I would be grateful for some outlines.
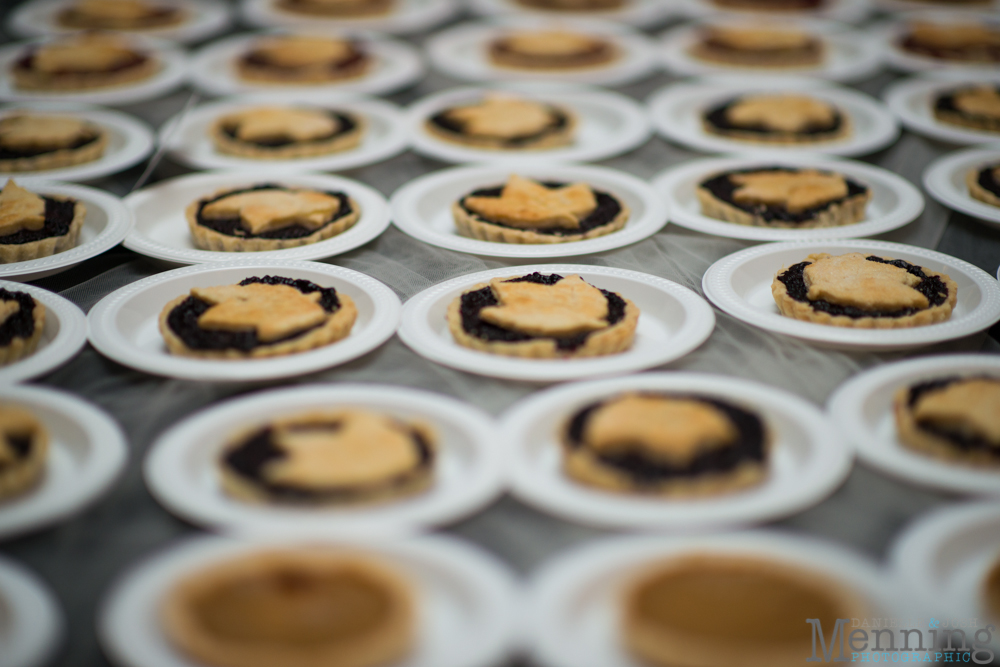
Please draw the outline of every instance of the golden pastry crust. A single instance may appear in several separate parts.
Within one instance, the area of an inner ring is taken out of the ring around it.
[[[942,304],[921,308],[912,314],[898,317],[861,317],[853,318],[847,315],[833,314],[815,309],[809,301],[799,301],[789,295],[787,286],[778,278],[790,268],[786,266],[778,271],[772,283],[772,294],[780,313],[787,317],[804,321],[827,325],[851,328],[880,329],[907,328],[932,324],[948,320],[957,301],[957,285],[948,275],[920,267],[928,277],[938,277],[946,288],[948,293]],[[834,259],[827,252],[808,255],[805,261],[814,264],[827,259]],[[892,281],[878,284],[895,287],[896,283]],[[864,261],[864,256],[859,253],[848,253],[848,255],[857,255]],[[879,307],[874,305],[867,310],[873,310]],[[887,261],[891,258],[880,258]]]
[[[77,148],[52,144],[51,149],[37,155],[4,159],[0,159],[0,173],[39,171],[63,168],[95,161],[103,156],[108,142],[108,133],[98,125],[77,119],[41,116],[28,113],[15,113],[0,120],[0,146],[14,149],[13,144],[22,145],[29,144],[33,141],[44,141],[45,137],[25,134],[25,130],[38,129],[29,126],[47,123],[46,119],[71,121],[79,124],[81,132],[92,134],[93,140]]]
[[[621,57],[620,49],[610,41],[599,37],[564,31],[548,31],[526,32],[513,33],[493,40],[487,49],[489,59],[496,66],[517,69],[540,70],[561,70],[584,69],[607,65]]]
[[[992,132],[1000,132],[1000,86],[976,85],[955,90],[939,95],[932,107],[935,119],[947,124]]]
[[[187,13],[181,8],[147,2],[140,0],[80,0],[58,12],[55,22],[64,27],[91,30],[149,30],[166,28],[180,25],[188,19]]]
[[[987,170],[992,169],[994,174],[994,180],[1000,181],[997,177],[998,172],[1000,172],[1000,165],[989,165],[984,167],[971,169],[966,174],[966,184],[968,188],[970,196],[985,203],[995,206],[1000,207],[1000,197],[980,185],[979,180],[982,173]]]
[[[853,131],[850,116],[830,104],[807,96],[789,95],[761,95],[742,98],[727,104],[725,115],[730,125],[721,126],[712,121],[706,113],[702,118],[702,127],[706,133],[752,143],[784,145],[815,143],[824,143],[841,140],[851,135]],[[808,123],[812,121],[822,122],[839,115],[839,124],[829,130],[818,132],[805,132]],[[741,126],[747,127],[762,125],[768,128],[767,132],[744,130]]]
[[[53,90],[66,91],[116,87],[128,85],[150,78],[160,71],[161,63],[151,54],[141,52],[129,46],[125,40],[112,34],[86,33],[43,45],[31,54],[31,64],[25,65],[19,60],[10,69],[15,87],[24,90]],[[130,58],[135,58],[133,63],[122,66],[109,65],[116,58]],[[52,63],[45,67],[38,65],[39,57],[52,53]],[[58,63],[78,63],[70,70],[62,69]],[[90,70],[86,65],[92,62],[94,67]]]
[[[750,27],[745,28],[721,26],[711,26],[703,30],[698,40],[688,51],[691,56],[700,60],[734,67],[753,68],[790,68],[815,66],[821,64],[825,57],[825,45],[821,39],[799,30]]]
[[[447,142],[482,149],[504,151],[523,151],[546,150],[572,144],[578,120],[576,114],[566,107],[514,98],[488,97],[481,102],[449,108],[441,111],[438,116],[479,110],[494,114],[495,118],[485,119],[497,121],[494,128],[490,127],[491,123],[485,123],[483,131],[475,132],[452,132],[429,119],[424,122],[424,128],[429,134]],[[547,126],[536,118],[532,118],[530,122],[518,122],[525,114],[538,115],[543,111],[550,119],[559,114],[565,119],[560,127]],[[510,136],[529,136],[533,131],[539,133],[535,139],[511,142]]]
[[[336,112],[349,117],[355,126],[348,131],[336,133],[328,139],[314,139],[294,141],[286,145],[270,147],[233,137],[225,130],[259,109],[249,109],[233,114],[228,114],[217,119],[211,125],[208,132],[217,151],[221,153],[249,159],[266,160],[282,160],[311,158],[351,150],[359,146],[366,129],[366,120],[360,116],[343,112]],[[289,106],[288,111],[296,111]]]
[[[38,418],[26,409],[12,405],[0,405],[0,501],[23,494],[38,482],[44,471],[50,444],[49,432]],[[7,440],[10,435],[31,438],[27,455],[22,459]]]
[[[401,660],[412,650],[416,634],[416,593],[403,575],[388,565],[366,555],[320,547],[263,551],[229,558],[184,576],[167,592],[159,612],[164,631],[171,642],[199,662],[220,667],[375,667]]]
[[[249,52],[235,61],[237,78],[257,84],[292,85],[320,84],[362,77],[368,74],[374,64],[374,58],[365,52],[359,43],[344,39],[290,35],[260,39]]]
[[[40,341],[44,329],[46,310],[42,303],[32,297],[34,304],[32,317],[34,325],[31,335],[26,338],[18,336],[13,338],[8,344],[0,347],[0,366],[8,365],[27,357],[34,353]],[[5,302],[0,301],[0,306]]]
[[[275,0],[275,7],[289,13],[308,16],[354,18],[375,16],[387,14],[395,9],[395,0]]]
[[[75,247],[87,212],[85,204],[77,200],[74,206],[74,214],[66,234],[48,237],[27,243],[15,244],[7,244],[0,242],[0,264],[19,262],[47,257]],[[45,195],[47,198],[60,201],[74,201],[70,198],[58,195]]]

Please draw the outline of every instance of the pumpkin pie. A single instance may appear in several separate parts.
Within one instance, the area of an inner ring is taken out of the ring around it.
[[[822,100],[805,95],[779,94],[775,95],[747,95],[728,100],[707,110],[703,116],[703,127],[707,133],[745,142],[772,144],[803,144],[827,142],[844,138],[850,134],[849,118],[835,106]]]
[[[696,192],[703,214],[710,217],[742,225],[801,229],[830,227],[854,224],[864,219],[866,206],[872,197],[870,188],[837,173],[812,169],[776,167],[726,171],[699,182]]]
[[[155,57],[132,45],[127,38],[115,34],[87,32],[33,45],[10,66],[14,87],[25,90],[54,91],[86,90],[128,85],[151,78],[160,70],[160,64]]]
[[[0,366],[13,363],[32,354],[40,341],[45,321],[45,307],[28,293],[0,288]]]
[[[62,168],[95,161],[104,154],[108,140],[108,134],[103,128],[91,122],[69,116],[44,115],[27,112],[16,112],[0,119],[0,173],[37,171]]]
[[[169,352],[181,356],[215,359],[242,359],[272,357],[304,352],[333,343],[348,336],[357,316],[357,308],[350,298],[331,287],[325,288],[307,280],[277,276],[249,277],[238,284],[195,288],[169,302],[160,313],[159,328]]]
[[[632,346],[640,310],[629,300],[615,293],[595,287],[576,275],[543,274],[536,272],[528,275],[494,279],[474,286],[453,300],[447,311],[448,327],[455,341],[462,346],[497,355],[533,358],[591,357],[620,353]]]
[[[968,23],[937,23],[916,21],[910,24],[898,42],[898,46],[904,51],[936,60],[948,62],[973,63],[1000,63],[1000,29],[992,25]]]
[[[436,113],[425,122],[425,128],[432,135],[449,142],[482,149],[503,150],[537,150],[554,148],[572,143],[576,122],[576,114],[564,107],[510,96],[492,95],[474,103],[448,107]]]
[[[821,253],[809,255],[806,260],[782,269],[777,273],[772,284],[772,294],[781,314],[792,318],[821,324],[854,328],[905,328],[932,324],[949,319],[957,300],[957,285],[949,276],[902,260],[854,252],[838,256]]]
[[[57,25],[68,28],[92,30],[145,30],[165,28],[179,25],[187,19],[187,13],[181,8],[167,3],[148,2],[144,0],[76,0],[73,3],[58,12],[56,18]]]
[[[970,195],[974,198],[990,205],[1000,207],[1000,163],[995,163],[971,169],[966,175],[966,182]]]
[[[367,53],[361,43],[353,40],[328,37],[300,35],[284,35],[258,39],[248,52],[238,58],[236,62],[237,77],[249,82],[265,84],[292,85],[322,84],[360,77],[368,73],[374,62],[372,56]]]
[[[606,65],[620,57],[619,48],[607,39],[597,36],[565,31],[517,31],[496,38],[488,46],[489,59],[495,66],[531,70],[566,70],[583,69]]]
[[[562,428],[563,468],[569,477],[580,483],[609,491],[670,496],[691,496],[727,493],[757,485],[766,477],[769,457],[770,439],[766,426],[758,414],[724,400],[706,396],[644,392],[630,392],[585,405],[572,415]]]
[[[290,13],[321,18],[360,18],[385,14],[395,9],[395,0],[275,0],[274,4],[276,8]]]
[[[49,447],[49,433],[40,420],[28,410],[18,406],[7,404],[0,404],[0,504],[4,500],[22,494],[37,482],[43,473]]]
[[[1000,133],[1000,86],[995,85],[976,85],[963,87],[940,94],[934,101],[933,112],[936,119],[946,124]]]
[[[86,206],[81,202],[64,196],[35,194],[19,186],[12,179],[7,181],[0,193],[0,263],[10,263],[47,257],[75,246],[86,215]]]
[[[691,56],[701,61],[728,66],[755,68],[809,67],[819,65],[824,59],[824,45],[821,39],[804,31],[790,28],[749,27],[723,26],[706,26],[701,30],[697,40],[689,50]]]
[[[208,130],[216,149],[221,153],[251,159],[275,159],[280,160],[316,157],[354,149],[360,145],[365,128],[363,117],[349,112],[324,109],[291,107],[254,107],[219,117]]]

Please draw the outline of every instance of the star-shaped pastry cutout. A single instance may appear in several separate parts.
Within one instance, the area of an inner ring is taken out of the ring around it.
[[[272,285],[261,283],[251,283],[246,285],[230,285],[191,289],[191,296],[213,305],[198,317],[198,324],[202,329],[233,331],[256,331],[258,340],[265,343],[275,341],[322,324],[327,319],[327,313],[318,303],[321,296],[319,291],[306,294],[288,285]]]
[[[865,310],[899,310],[907,308],[923,309],[929,306],[928,298],[914,288],[922,280],[903,268],[881,262],[867,260],[865,255],[856,252],[833,257],[829,256],[813,261],[802,270],[807,290],[807,298],[813,301],[824,300],[834,304],[856,307]]]
[[[961,111],[971,114],[996,118],[1000,118],[1000,88],[993,86],[979,86],[969,90],[964,90],[955,94],[954,99],[955,106]]]
[[[307,228],[316,229],[327,223],[340,208],[339,199],[320,192],[305,190],[291,191],[270,189],[245,192],[222,198],[203,207],[201,212],[204,217],[211,219],[221,219],[239,217],[244,228],[252,234],[258,234],[296,224]]]
[[[271,62],[286,67],[302,67],[327,63],[341,62],[356,51],[350,41],[341,39],[303,36],[287,36],[273,38],[262,41],[255,47],[254,51],[262,55]]]
[[[736,126],[746,127],[761,126],[778,131],[793,132],[803,131],[811,126],[827,126],[833,122],[836,114],[835,108],[828,103],[810,97],[790,95],[778,95],[774,96],[755,96],[743,98],[732,105],[726,110],[726,118]]]
[[[733,193],[734,201],[741,203],[761,203],[771,205],[784,205],[789,212],[799,212],[847,196],[848,190],[845,180],[840,175],[812,170],[798,171],[768,171],[730,175],[730,180],[740,186]]]
[[[136,56],[136,52],[122,39],[114,35],[98,33],[85,33],[65,40],[44,45],[35,52],[32,64],[33,68],[43,72],[88,72],[107,71],[131,63]]]
[[[485,307],[480,312],[480,319],[506,329],[537,336],[568,336],[608,327],[608,314],[607,299],[599,289],[586,282],[578,275],[570,275],[551,285],[529,282],[511,282],[506,278],[495,278],[490,281],[490,288],[497,299],[499,305]]]
[[[45,202],[43,198],[19,186],[12,179],[7,181],[0,194],[0,236],[5,236],[25,229],[35,231],[43,229],[45,220]]]
[[[469,135],[505,138],[524,136],[540,131],[552,123],[553,115],[545,105],[530,101],[506,97],[495,96],[487,98],[480,103],[451,109],[445,114],[448,118],[459,123],[464,133]]]
[[[956,431],[970,438],[983,438],[994,447],[1000,449],[1000,380],[990,379],[971,379],[963,382],[957,382],[940,389],[927,392],[921,395],[914,407],[914,417],[921,422],[928,422],[951,431]]]
[[[545,186],[515,174],[511,176],[498,197],[467,196],[462,200],[465,207],[489,220],[496,221],[514,227],[545,229],[556,228],[577,229],[581,220],[587,217],[598,205],[592,189],[586,183],[576,183],[551,189]]]
[[[604,44],[602,40],[582,34],[564,31],[554,30],[550,31],[519,32],[508,36],[504,40],[511,49],[525,55],[548,56],[571,55],[587,52]]]
[[[234,114],[223,119],[223,124],[234,123],[236,127],[236,137],[245,141],[257,141],[286,138],[296,141],[306,141],[332,135],[338,130],[339,123],[333,116],[320,110],[291,108],[287,107],[257,107]]]
[[[15,115],[0,120],[0,145],[15,150],[21,150],[37,148],[57,148],[70,146],[83,135],[87,127],[86,123],[76,118],[60,116]]]

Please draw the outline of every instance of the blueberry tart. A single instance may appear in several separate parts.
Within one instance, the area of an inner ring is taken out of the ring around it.
[[[821,9],[827,4],[827,0],[711,0],[716,6],[724,9],[731,10],[758,12],[794,12],[811,11]]]
[[[824,46],[822,40],[804,31],[785,28],[718,26],[708,26],[700,31],[697,41],[689,50],[690,55],[701,61],[733,67],[762,68],[778,68],[807,67],[819,65],[824,57]]]
[[[274,4],[276,8],[287,12],[304,16],[312,16],[318,18],[359,18],[386,14],[395,8],[395,0],[275,0]]]
[[[357,316],[357,308],[350,298],[331,287],[325,288],[307,280],[274,276],[249,277],[237,284],[208,287],[197,287],[169,302],[159,316],[159,329],[170,353],[181,356],[215,359],[245,359],[281,356],[303,352],[331,344],[348,336]]]
[[[970,195],[974,198],[990,205],[1000,207],[1000,163],[995,163],[972,169],[966,174],[966,182]]]
[[[96,89],[134,84],[152,77],[160,70],[160,64],[154,56],[132,46],[127,39],[113,34],[93,33],[88,32],[34,45],[14,61],[11,67],[14,87],[25,90],[54,91],[67,91]]]
[[[770,437],[762,419],[755,413],[726,401],[706,396],[644,392],[624,394],[584,406],[569,418],[562,431],[563,467],[568,477],[585,485],[616,492],[670,496],[692,496],[728,493],[757,485],[766,477],[769,457]]]
[[[489,59],[494,65],[511,68],[533,70],[566,70],[583,69],[606,65],[620,57],[619,49],[612,42],[597,36],[561,31],[519,31],[502,36],[492,41],[488,48]]]
[[[703,127],[707,133],[741,141],[770,144],[802,144],[826,142],[841,139],[850,134],[849,118],[833,104],[811,97],[795,95],[748,95],[729,100],[706,111],[703,116]]]
[[[260,184],[242,188],[221,190],[189,204],[185,212],[192,238],[197,247],[208,250],[230,252],[254,252],[297,247],[327,239],[346,231],[358,221],[361,213],[359,205],[346,194],[339,191],[325,192],[303,188],[290,188],[276,184]]]
[[[237,59],[236,70],[239,78],[252,83],[284,85],[301,85],[330,83],[362,76],[368,73],[373,64],[373,59],[363,48],[360,43],[353,40],[301,35],[286,35],[265,38],[257,41],[249,51]]]
[[[957,285],[949,276],[902,260],[854,252],[838,256],[822,253],[809,255],[806,260],[780,270],[772,282],[772,294],[781,314],[794,319],[828,325],[855,328],[906,328],[942,322],[949,319],[957,300]]]
[[[612,194],[592,188],[584,183],[536,182],[513,174],[505,185],[475,190],[452,204],[452,212],[456,228],[461,235],[492,242],[523,244],[559,243],[577,241],[606,235],[624,228],[630,213],[628,207]]]
[[[40,341],[45,322],[45,307],[28,293],[0,288],[0,366],[13,363],[32,354]]]
[[[279,160],[317,157],[353,149],[359,146],[365,129],[365,123],[359,115],[342,111],[288,107],[255,107],[222,116],[211,125],[209,133],[218,152],[248,159]]]
[[[417,631],[416,592],[405,576],[394,568],[360,552],[317,546],[275,549],[219,558],[213,564],[191,571],[177,579],[164,595],[159,612],[164,632],[171,643],[194,662],[219,667],[382,667],[402,661],[412,650]]]
[[[107,132],[96,124],[77,118],[66,116],[41,115],[30,113],[15,113],[0,119],[0,173],[37,171],[63,168],[95,161],[104,155],[108,140]]]
[[[577,275],[563,276],[555,274],[544,275],[536,272],[524,276],[492,279],[489,283],[475,285],[455,299],[448,307],[447,316],[448,327],[455,341],[462,346],[498,355],[532,358],[592,357],[619,353],[631,348],[640,311],[634,303],[615,293],[594,287]]]
[[[449,107],[437,112],[425,122],[425,128],[432,135],[449,142],[481,149],[502,150],[535,150],[555,148],[572,143],[576,122],[576,115],[565,107],[524,99],[495,95],[473,103]]]
[[[800,229],[832,227],[853,224],[864,219],[866,206],[872,197],[870,188],[840,174],[812,169],[774,167],[734,170],[711,176],[699,183],[696,192],[703,215],[742,225]]]
[[[591,12],[612,11],[620,9],[626,6],[628,0],[516,0],[517,4],[530,9],[558,12]]]
[[[389,500],[409,496],[427,489],[433,481],[436,447],[436,436],[426,425],[407,422],[385,414],[361,409],[332,409],[310,412],[276,420],[238,435],[227,444],[220,460],[223,487],[231,496],[248,501],[315,505],[360,503]]]
[[[0,263],[10,263],[47,257],[75,246],[86,215],[86,206],[80,201],[57,195],[41,195],[33,193],[19,186],[12,179],[7,181],[0,194]]]
[[[899,389],[894,398],[894,411],[898,437],[902,444],[919,452],[954,462],[988,466],[1000,466],[1000,378],[985,376],[951,376],[923,381]]]
[[[77,0],[57,13],[56,21],[60,26],[72,29],[137,31],[167,28],[179,25],[187,19],[187,14],[182,8],[165,3],[147,2],[143,0]]]
[[[37,482],[43,472],[49,449],[49,433],[39,419],[26,409],[8,404],[0,404],[0,503],[9,498],[22,494]]]
[[[980,130],[1000,133],[1000,85],[973,85],[949,91],[937,96],[933,108],[934,117],[943,123]]]
[[[1000,62],[1000,30],[993,26],[968,23],[941,24],[917,21],[911,24],[898,43],[899,48],[906,52],[940,61],[964,63],[993,63]]]

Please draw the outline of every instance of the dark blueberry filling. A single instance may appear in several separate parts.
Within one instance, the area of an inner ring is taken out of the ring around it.
[[[972,452],[981,451],[991,455],[1000,460],[1000,449],[981,436],[970,436],[962,432],[950,429],[926,420],[917,421],[920,428],[932,434],[947,440],[958,449],[964,452]],[[983,379],[997,381],[997,378],[986,376],[973,376],[969,377],[951,376],[916,384],[910,387],[907,404],[910,409],[914,408],[921,397],[927,393],[945,388],[953,384],[964,380]]]
[[[223,126],[222,131],[231,139],[266,148],[278,148],[294,144],[303,145],[328,141],[339,136],[345,135],[353,131],[357,126],[356,120],[351,116],[339,112],[329,111],[327,114],[339,122],[338,129],[328,135],[305,141],[298,141],[285,136],[277,136],[261,140],[249,141],[238,139],[237,134],[238,124]]]
[[[37,230],[23,229],[5,236],[0,236],[0,244],[9,245],[18,245],[33,242],[52,237],[68,235],[74,216],[76,200],[59,200],[43,197],[45,204],[45,219],[43,227]]]
[[[982,168],[979,172],[977,180],[978,184],[984,189],[1000,198],[1000,184],[995,175],[996,170],[1000,165],[999,163]]]
[[[513,227],[502,222],[486,218],[474,212],[465,206],[465,198],[470,196],[481,197],[500,197],[504,186],[475,190],[460,201],[459,205],[471,216],[488,223],[508,228],[559,236],[576,235],[583,234],[609,223],[615,219],[621,211],[621,204],[609,194],[601,191],[593,190],[598,206],[585,218],[580,220],[578,229],[565,229],[557,228],[545,229],[525,227]],[[550,189],[554,189],[567,184],[559,182],[542,182],[544,186]]]
[[[731,180],[730,176],[734,174],[768,172],[780,172],[793,173],[798,170],[775,167],[766,167],[729,172],[716,176],[701,183],[700,187],[707,189],[714,196],[732,206],[768,221],[779,221],[789,223],[800,223],[813,220],[817,215],[831,206],[867,192],[866,187],[850,179],[845,179],[848,191],[846,196],[801,211],[791,212],[786,207],[762,203],[744,202],[737,202],[734,197],[734,193],[740,186]]]
[[[0,326],[0,345],[5,346],[10,344],[14,338],[29,338],[35,333],[35,324],[34,317],[35,301],[29,294],[22,292],[10,291],[0,287],[0,301],[17,301],[19,305],[18,312],[8,317]]]
[[[370,486],[351,488],[331,488],[327,489],[305,488],[289,484],[270,483],[263,480],[263,469],[270,462],[286,458],[288,454],[274,443],[272,428],[266,427],[251,435],[245,442],[229,451],[224,457],[224,464],[235,473],[280,499],[290,501],[345,500],[377,490]],[[415,474],[433,465],[434,459],[433,450],[422,434],[415,429],[410,429],[409,434],[419,455],[419,463],[413,470],[379,484],[377,488],[389,488],[404,484]],[[342,424],[335,421],[320,427],[335,432]],[[315,430],[319,425],[302,425],[301,430]]]
[[[834,304],[824,300],[809,300],[807,296],[808,291],[804,279],[804,268],[812,263],[807,261],[792,265],[776,279],[785,284],[788,295],[794,300],[810,304],[813,309],[836,316],[841,315],[856,319],[866,317],[881,317],[896,318],[909,316],[921,310],[916,308],[905,308],[893,311],[875,310],[865,310],[852,306]],[[887,260],[874,256],[868,256],[865,260],[892,265],[903,269],[922,280],[914,288],[927,298],[930,306],[938,306],[945,302],[948,296],[947,285],[937,276],[929,276],[919,267],[902,260]]]
[[[460,309],[463,330],[477,338],[490,341],[519,342],[536,339],[540,337],[509,330],[482,320],[478,314],[485,307],[498,305],[498,301],[489,287],[462,294]],[[610,327],[624,318],[626,302],[616,294],[602,289],[601,292],[608,301],[608,313],[607,320]],[[586,332],[572,336],[550,338],[555,341],[557,349],[567,351],[575,350],[584,344],[592,332]],[[562,276],[556,274],[544,275],[537,272],[505,282],[529,282],[547,285],[553,285],[562,280]]]
[[[538,132],[502,139],[502,144],[514,147],[518,147],[535,142],[554,132],[562,131],[567,125],[568,119],[565,114],[553,108],[548,107],[551,119],[548,125]],[[449,110],[445,110],[431,117],[428,121],[446,132],[462,136],[470,136],[465,133],[464,124],[453,119],[449,114]]]
[[[281,71],[294,72],[304,68],[297,66],[284,66],[269,59],[265,54],[257,52],[252,52],[242,58],[242,62],[247,65]],[[337,71],[349,69],[358,65],[369,57],[365,53],[356,49],[346,58],[336,62],[329,63],[328,68],[336,72]]]
[[[784,132],[762,125],[735,125],[727,119],[727,110],[741,101],[737,99],[727,102],[708,111],[705,116],[706,122],[719,130],[751,133],[763,135],[785,134]],[[843,124],[843,118],[839,111],[835,111],[831,123],[824,124],[814,123],[793,133],[797,135],[808,136],[834,134],[840,130]]]
[[[6,434],[3,438],[12,450],[17,459],[24,460],[29,456],[33,439],[30,435]],[[0,471],[13,465],[13,463],[7,464],[0,462]]]
[[[62,150],[73,150],[81,148],[93,143],[99,139],[99,135],[93,134],[88,134],[77,139],[69,145],[56,148],[35,148],[23,150],[17,150],[0,146],[0,160],[10,160],[22,158],[29,158],[47,154]]]
[[[208,205],[223,198],[243,193],[264,190],[278,190],[285,191],[289,189],[275,184],[262,184],[248,188],[226,192],[215,197],[201,202],[196,215],[196,220],[198,224],[225,235],[243,238],[286,239],[296,239],[312,235],[322,228],[310,228],[300,225],[291,225],[255,235],[248,232],[242,225],[239,217],[223,218],[207,218],[203,216],[203,209]],[[339,207],[337,212],[326,224],[330,224],[352,213],[353,209],[347,195],[342,192],[327,191],[323,193],[338,199]]]
[[[110,68],[98,70],[91,72],[61,71],[50,72],[44,73],[48,76],[58,77],[59,76],[78,76],[82,74],[94,74],[103,73],[110,74],[119,72],[136,67],[145,63],[149,60],[147,55],[136,53],[132,53],[130,58]],[[35,51],[33,50],[28,53],[17,60],[15,66],[18,70],[33,70]]]
[[[602,464],[612,467],[626,474],[638,485],[653,485],[674,479],[695,477],[711,473],[728,472],[747,462],[763,462],[766,456],[764,427],[760,419],[752,413],[730,404],[713,398],[695,395],[679,395],[668,397],[693,399],[705,402],[725,414],[738,431],[737,440],[730,446],[707,450],[697,455],[687,464],[680,466],[653,460],[644,455],[639,447],[614,454],[602,454],[597,457]],[[584,408],[575,414],[568,424],[568,445],[575,450],[584,447],[583,436],[588,418],[605,403],[598,402]],[[669,396],[657,394],[649,394],[653,396]]]
[[[189,296],[172,310],[167,317],[167,325],[184,343],[188,348],[199,350],[218,350],[233,349],[248,352],[263,344],[259,341],[255,330],[243,331],[229,331],[202,329],[198,324],[198,318],[211,307],[208,302]],[[322,288],[309,280],[293,279],[278,276],[249,277],[238,284],[243,285],[261,283],[271,285],[281,284],[290,286],[305,294],[318,291],[322,294],[319,304],[327,313],[333,313],[341,306],[334,288]],[[313,329],[307,329],[278,340],[267,342],[269,346],[297,338],[309,333]]]

